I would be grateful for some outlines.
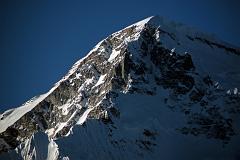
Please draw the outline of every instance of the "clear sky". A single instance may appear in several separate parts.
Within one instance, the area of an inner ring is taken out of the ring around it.
[[[52,85],[65,75],[74,62],[86,55],[96,43],[110,34],[123,28],[137,21],[153,15],[157,15],[198,28],[203,31],[215,34],[222,39],[235,45],[240,46],[240,22],[239,18],[240,12],[240,5],[238,0],[165,0],[117,0],[94,0],[77,0],[16,0],[1,0],[0,3],[0,103],[0,111],[4,109],[18,106],[32,97],[43,93],[52,87]]]

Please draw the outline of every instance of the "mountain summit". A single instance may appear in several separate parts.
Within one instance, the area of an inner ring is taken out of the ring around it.
[[[0,159],[9,159],[40,160],[44,159],[53,160],[61,159],[65,160],[122,159],[157,159],[174,160],[179,159],[194,160],[236,160],[240,158],[239,146],[240,142],[239,135],[240,94],[238,90],[240,82],[240,55],[240,49],[207,34],[200,32],[195,29],[178,24],[157,16],[153,16],[143,20],[112,34],[100,42],[83,58],[75,63],[68,73],[46,93],[33,98],[17,108],[5,111],[0,117]]]

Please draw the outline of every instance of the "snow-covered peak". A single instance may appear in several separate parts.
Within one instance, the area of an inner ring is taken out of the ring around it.
[[[134,26],[138,27],[136,28],[139,29],[143,29],[146,24],[150,22],[148,21],[152,21],[154,19],[158,17],[159,16],[152,16],[148,17],[131,25],[125,28],[125,29],[130,28]]]
[[[47,93],[33,99],[18,108],[9,110],[0,116],[0,153],[10,151],[8,155],[16,154],[13,149],[21,152],[21,156],[30,159],[42,153],[41,146],[48,148],[44,159],[51,157],[61,159],[90,159],[105,159],[111,156],[115,159],[170,159],[169,155],[172,159],[189,159],[177,152],[175,157],[160,149],[167,148],[172,148],[176,149],[194,144],[202,140],[209,145],[208,149],[215,148],[219,149],[219,143],[230,143],[238,131],[237,115],[240,111],[239,105],[240,97],[238,91],[240,80],[240,70],[237,66],[240,62],[239,50],[208,35],[188,27],[157,16],[152,16],[112,34],[101,41],[83,58],[76,62],[66,75]],[[199,150],[205,149],[200,145],[195,145],[194,153],[199,154]],[[45,137],[44,141],[37,136],[41,131]],[[206,159],[210,157],[203,156],[199,159]],[[229,149],[235,148],[233,143]]]

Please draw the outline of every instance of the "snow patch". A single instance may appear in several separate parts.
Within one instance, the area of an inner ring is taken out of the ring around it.
[[[68,156],[64,157],[63,156],[62,160],[70,160]]]
[[[79,119],[77,123],[78,125],[82,125],[86,120],[88,115],[93,109],[94,108],[88,108],[82,115]]]
[[[58,149],[58,145],[51,139],[48,146],[48,153],[47,160],[57,160],[58,158],[59,153]]]
[[[108,60],[108,62],[112,62],[120,53],[120,49],[119,51],[113,50],[111,55],[110,56]]]
[[[104,83],[104,80],[107,74],[103,74],[105,75],[101,75],[97,83],[96,83],[94,87],[96,87]]]
[[[236,95],[238,92],[238,88],[234,88],[233,93]]]
[[[231,95],[231,90],[228,90],[226,93],[230,95]]]
[[[150,16],[152,17],[149,17],[145,19],[131,25],[125,28],[125,29],[130,28],[134,26],[138,27],[137,28],[137,30],[139,30],[143,28],[145,24],[149,22],[153,17],[154,19],[154,16]]]
[[[49,128],[51,129],[48,129],[44,132],[49,136],[50,136],[54,134],[55,129],[53,128]]]
[[[77,109],[66,122],[60,123],[57,125],[57,128],[55,132],[54,131],[54,136],[65,127],[72,118],[76,115],[77,111]]]
[[[174,51],[175,53],[175,48],[171,49],[172,54]]]
[[[69,111],[68,112],[68,108],[69,108],[73,105],[69,103],[67,103],[63,105],[58,107],[58,108],[62,110],[62,114],[65,115],[67,115]]]

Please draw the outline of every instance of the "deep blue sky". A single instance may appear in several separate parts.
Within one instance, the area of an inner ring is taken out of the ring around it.
[[[176,21],[190,25],[206,32],[214,33],[219,37],[240,47],[240,24],[239,17],[240,13],[238,0],[195,0],[191,1],[179,0],[135,0],[120,0],[116,1],[112,0],[89,0],[85,1],[81,0],[77,1],[41,0],[32,0],[26,1],[18,0],[14,1],[10,0],[0,0],[0,71],[1,75],[0,80],[0,110],[18,106],[30,98],[45,92],[66,73],[73,63],[84,56],[99,41],[110,34],[137,21],[153,15],[160,15]]]

